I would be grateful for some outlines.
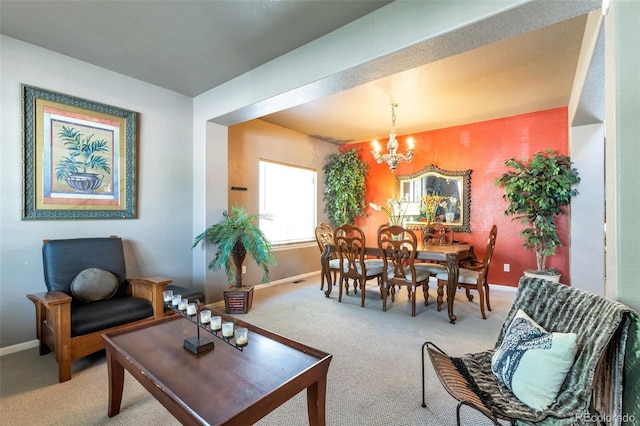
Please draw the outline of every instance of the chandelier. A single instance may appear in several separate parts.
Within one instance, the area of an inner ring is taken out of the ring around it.
[[[395,103],[391,103],[390,106],[391,110],[392,122],[391,132],[389,136],[389,140],[387,146],[389,153],[385,154],[380,154],[380,145],[376,139],[372,143],[374,148],[371,152],[379,165],[383,162],[388,163],[391,171],[394,172],[399,162],[403,161],[410,162],[413,156],[413,139],[409,137],[408,142],[409,150],[406,155],[396,153],[398,146],[398,141],[396,140],[395,125],[396,118],[395,109],[399,105]]]

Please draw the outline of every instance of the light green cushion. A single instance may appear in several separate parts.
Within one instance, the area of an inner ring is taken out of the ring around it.
[[[458,282],[468,284],[476,284],[479,276],[480,272],[463,268],[460,268],[459,271]],[[446,281],[448,281],[448,272],[446,270],[436,275],[436,279]]]
[[[518,310],[505,334],[503,341],[492,357],[492,370],[500,382],[509,388],[517,398],[532,408],[540,410],[548,408],[555,400],[568,372],[573,364],[577,350],[576,333],[565,333],[547,332],[522,310]]]
[[[86,303],[109,299],[114,295],[118,287],[118,281],[116,276],[112,273],[108,271],[96,268],[88,268],[83,270],[74,277],[70,287],[71,293],[79,300]]]
[[[340,260],[338,259],[331,259],[329,262],[329,268],[332,269],[340,269]]]
[[[417,265],[415,265],[416,275],[416,283],[420,283],[424,281],[428,280],[431,275],[430,269],[426,268],[421,268]],[[406,267],[404,270],[405,277],[397,277],[400,279],[408,281],[412,281],[412,276],[410,268]],[[392,279],[396,278],[394,272],[394,267],[390,266],[388,269],[387,274],[388,279]]]

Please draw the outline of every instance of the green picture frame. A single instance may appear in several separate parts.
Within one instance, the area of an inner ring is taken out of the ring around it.
[[[80,219],[136,219],[136,151],[137,113],[127,110],[27,85],[22,85],[23,102],[24,168],[24,193],[23,220]]]

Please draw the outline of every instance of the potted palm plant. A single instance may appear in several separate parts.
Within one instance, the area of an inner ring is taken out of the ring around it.
[[[229,284],[235,281],[235,285],[230,285],[224,292],[226,313],[247,313],[251,308],[253,296],[253,286],[243,286],[242,279],[242,266],[248,253],[263,270],[262,283],[269,282],[269,266],[275,266],[276,262],[270,243],[258,226],[253,223],[262,217],[258,215],[249,215],[244,207],[237,207],[233,206],[230,213],[224,210],[222,220],[207,229],[195,238],[192,248],[198,245],[202,240],[217,246],[212,262],[207,266],[212,270],[218,270],[224,268]]]
[[[509,202],[505,215],[514,215],[513,220],[519,220],[526,227],[519,232],[524,241],[524,247],[535,252],[537,267],[537,271],[525,271],[525,275],[546,275],[546,279],[560,280],[557,270],[546,270],[546,261],[548,257],[556,254],[557,247],[562,245],[557,230],[555,220],[558,215],[565,213],[565,206],[569,205],[571,198],[579,193],[573,186],[579,183],[580,179],[578,171],[573,167],[569,157],[551,150],[536,152],[529,161],[521,161],[514,158],[506,160],[505,164],[513,169],[505,173],[496,180],[496,185],[504,188],[505,192],[503,198]]]

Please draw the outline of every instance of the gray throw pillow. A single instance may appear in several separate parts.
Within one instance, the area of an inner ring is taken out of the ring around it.
[[[108,299],[114,295],[118,287],[118,281],[116,276],[112,273],[108,271],[96,268],[87,268],[76,275],[71,284],[71,292],[76,298],[85,303]]]

